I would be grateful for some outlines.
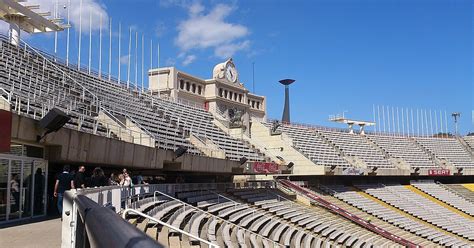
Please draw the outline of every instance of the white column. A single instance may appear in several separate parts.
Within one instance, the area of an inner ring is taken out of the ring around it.
[[[101,78],[102,70],[102,13],[100,13],[99,36],[99,63],[98,74],[99,78]]]
[[[112,55],[112,18],[110,18],[109,21],[109,46],[108,63],[108,81],[112,80],[111,79],[111,73]]]
[[[127,88],[129,88],[130,84],[130,74],[131,58],[131,47],[132,39],[132,35],[131,26],[129,29],[129,41],[128,52],[128,56],[127,73]]]
[[[83,0],[80,0],[79,17],[79,34],[78,51],[78,65],[77,65],[79,70],[80,70],[81,58],[81,47],[82,25],[82,6]]]

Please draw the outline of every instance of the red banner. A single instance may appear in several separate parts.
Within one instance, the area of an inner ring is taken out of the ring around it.
[[[428,175],[431,176],[449,176],[450,174],[450,170],[448,169],[429,169],[428,171]]]
[[[255,173],[268,174],[277,173],[279,172],[279,168],[278,164],[265,162],[254,162],[253,165],[253,170]]]
[[[12,121],[12,113],[4,110],[0,110],[0,152],[9,152],[10,150],[11,137]]]

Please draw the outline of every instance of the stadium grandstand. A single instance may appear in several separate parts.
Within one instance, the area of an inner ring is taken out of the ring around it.
[[[363,130],[375,122],[339,119],[350,126],[345,129],[273,120],[267,116],[267,97],[250,92],[239,79],[236,63],[230,58],[214,66],[211,79],[203,79],[172,67],[151,68],[147,73],[150,82],[147,88],[131,87],[128,83],[63,60],[35,47],[20,39],[19,31],[34,32],[60,31],[67,27],[14,1],[0,1],[0,17],[11,25],[9,34],[0,37],[0,225],[17,225],[53,214],[57,214],[57,174],[61,175],[63,168],[79,168],[86,164],[86,170],[107,174],[120,174],[125,178],[93,187],[77,188],[64,191],[61,218],[61,247],[355,247],[474,247],[474,136],[450,135],[404,135]],[[131,171],[133,182],[124,183]],[[352,125],[360,125],[360,131],[353,131]]]

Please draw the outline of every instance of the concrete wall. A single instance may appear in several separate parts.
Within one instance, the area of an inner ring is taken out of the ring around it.
[[[239,162],[186,154],[174,161],[174,151],[154,148],[85,133],[70,129],[64,128],[55,133],[50,134],[40,143],[36,142],[37,136],[43,133],[37,126],[38,121],[13,114],[12,127],[12,141],[27,144],[40,145],[46,148],[46,159],[52,162],[64,162],[94,164],[106,166],[129,167],[148,169],[156,169],[201,172],[224,173],[231,173],[233,167],[239,167]]]

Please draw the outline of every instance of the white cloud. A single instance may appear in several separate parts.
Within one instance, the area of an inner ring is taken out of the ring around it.
[[[196,60],[194,59],[198,58],[194,55],[187,55],[183,61],[182,63],[185,67],[186,66],[190,64]]]
[[[249,47],[249,40],[242,41],[249,33],[248,28],[242,25],[226,22],[225,18],[229,16],[235,9],[232,5],[218,4],[206,14],[205,9],[200,3],[194,3],[187,7],[189,18],[179,23],[178,28],[178,35],[174,43],[180,48],[182,52],[187,52],[194,49],[200,49],[213,48],[215,56],[222,58],[230,57],[238,51]]]
[[[214,52],[215,56],[222,58],[228,58],[230,57],[238,51],[248,49],[250,45],[250,41],[248,40],[244,40],[246,41],[235,43],[231,43],[222,45],[216,48]]]
[[[124,55],[120,57],[120,63],[123,64],[128,64],[129,56],[131,55]]]
[[[173,58],[167,58],[165,62],[165,66],[174,66],[176,64],[176,60]]]
[[[57,2],[59,17],[63,19],[63,23],[66,24],[67,22],[67,13],[69,7],[70,16],[70,22],[73,27],[78,30],[81,16],[82,16],[82,32],[86,33],[89,32],[89,26],[90,22],[92,25],[91,27],[92,31],[98,31],[100,27],[100,16],[102,16],[102,28],[107,30],[108,24],[108,15],[105,6],[99,3],[98,0],[82,0],[82,8],[80,8],[80,0],[70,0],[70,7],[66,6],[68,5],[68,0],[29,0],[26,4],[31,5],[40,4],[40,10],[35,12],[40,12],[51,11],[51,17],[54,17],[54,10]]]

